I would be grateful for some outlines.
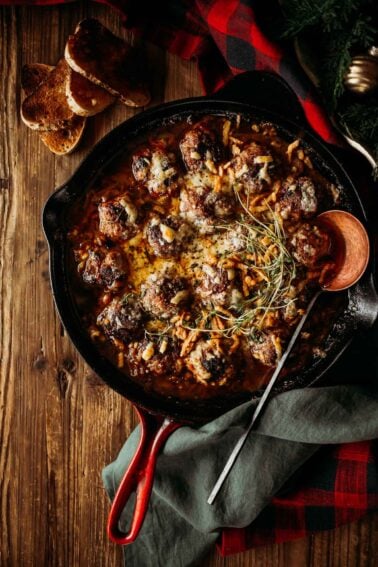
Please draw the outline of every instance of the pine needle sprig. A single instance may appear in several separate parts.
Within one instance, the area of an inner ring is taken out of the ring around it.
[[[307,28],[319,25],[328,32],[343,28],[343,24],[348,21],[353,13],[357,13],[361,3],[365,3],[365,0],[300,0],[284,0],[282,4],[286,21],[282,37],[293,37],[297,35]]]
[[[373,44],[375,31],[370,18],[359,13],[354,20],[346,23],[343,29],[334,28],[334,33],[323,36],[323,45],[322,49],[320,86],[326,101],[333,111],[336,106],[338,101],[344,92],[344,77],[351,62],[354,49],[357,45],[360,51]]]

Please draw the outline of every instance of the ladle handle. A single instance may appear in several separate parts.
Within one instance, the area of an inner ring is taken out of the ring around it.
[[[297,339],[313,307],[323,290],[319,290],[313,297],[295,330],[286,349],[279,362],[255,410],[252,416],[251,422],[245,432],[241,435],[234,448],[208,499],[207,502],[211,505],[214,501],[223,484],[231,470],[250,432],[262,410],[269,395],[285,363],[287,358],[292,350]]]

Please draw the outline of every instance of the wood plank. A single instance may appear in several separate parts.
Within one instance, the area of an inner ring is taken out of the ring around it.
[[[110,567],[123,564],[121,549],[108,542],[105,532],[109,504],[101,482],[101,469],[114,458],[136,423],[136,416],[129,402],[107,388],[78,355],[62,327],[54,308],[48,276],[48,255],[40,221],[43,204],[52,191],[68,178],[96,141],[112,128],[138,111],[117,104],[89,121],[83,143],[72,156],[56,157],[48,151],[35,133],[26,128],[20,120],[20,74],[23,63],[38,62],[55,64],[62,54],[66,38],[80,19],[88,15],[98,17],[115,32],[130,37],[121,27],[118,15],[107,7],[89,3],[77,3],[68,6],[0,8],[0,75],[3,79],[0,86],[0,119],[2,130],[0,145],[0,291],[1,295],[0,454],[0,565],[25,567],[35,565],[64,567],[92,565]],[[375,520],[370,517],[349,526],[302,540],[249,551],[238,556],[223,559],[213,553],[204,564],[213,567],[295,567],[300,565],[373,566],[376,541],[374,534]],[[182,61],[151,45],[144,45],[150,63],[154,97],[152,104],[202,94],[195,64]]]

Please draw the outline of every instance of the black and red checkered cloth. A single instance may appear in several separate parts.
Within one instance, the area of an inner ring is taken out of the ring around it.
[[[297,94],[309,124],[326,142],[336,142],[337,138],[315,92],[301,69],[286,50],[269,40],[257,25],[254,6],[261,8],[254,0],[169,0],[147,4],[133,0],[96,0],[118,9],[125,25],[146,39],[185,59],[196,59],[205,93],[215,92],[235,75],[248,70],[266,70],[275,72],[282,76]],[[378,510],[378,487],[374,442],[361,442],[335,446],[323,447],[301,470],[300,476],[296,476],[290,488],[273,499],[271,503],[250,526],[243,529],[224,529],[218,548],[223,556],[247,550],[252,547],[286,541],[302,537],[314,532],[332,529],[340,525],[357,520],[369,511]],[[4,4],[58,4],[60,0],[15,0],[0,0]]]
[[[332,529],[338,526],[358,520],[370,510],[378,510],[378,489],[376,459],[373,442],[360,442],[333,446],[327,446],[321,449],[305,465],[293,481],[294,487],[272,501],[251,525],[244,529],[227,528],[223,530],[218,549],[222,555],[228,555],[244,551],[256,546],[282,542],[304,537],[315,532]]]
[[[217,90],[236,74],[251,70],[264,70],[278,73],[291,87],[298,96],[308,121],[315,131],[328,142],[335,142],[337,138],[326,114],[323,110],[317,96],[301,68],[292,57],[287,55],[285,50],[267,38],[261,31],[256,22],[253,4],[258,7],[259,2],[251,0],[168,0],[163,3],[157,1],[147,14],[143,6],[131,0],[99,0],[99,1],[119,8],[125,16],[125,26],[133,28],[145,38],[161,46],[184,59],[196,59],[205,92],[211,93]],[[263,5],[270,7],[271,1],[265,0]]]

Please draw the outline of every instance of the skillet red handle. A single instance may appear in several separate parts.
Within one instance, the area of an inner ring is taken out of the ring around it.
[[[154,416],[136,407],[141,423],[141,438],[135,454],[118,487],[109,515],[107,529],[108,537],[115,543],[122,545],[130,544],[136,539],[141,528],[147,511],[153,484],[155,470],[158,453],[171,433],[182,425],[159,416]],[[130,496],[136,490],[136,501],[130,527],[127,533],[121,531],[119,527],[120,516]]]

